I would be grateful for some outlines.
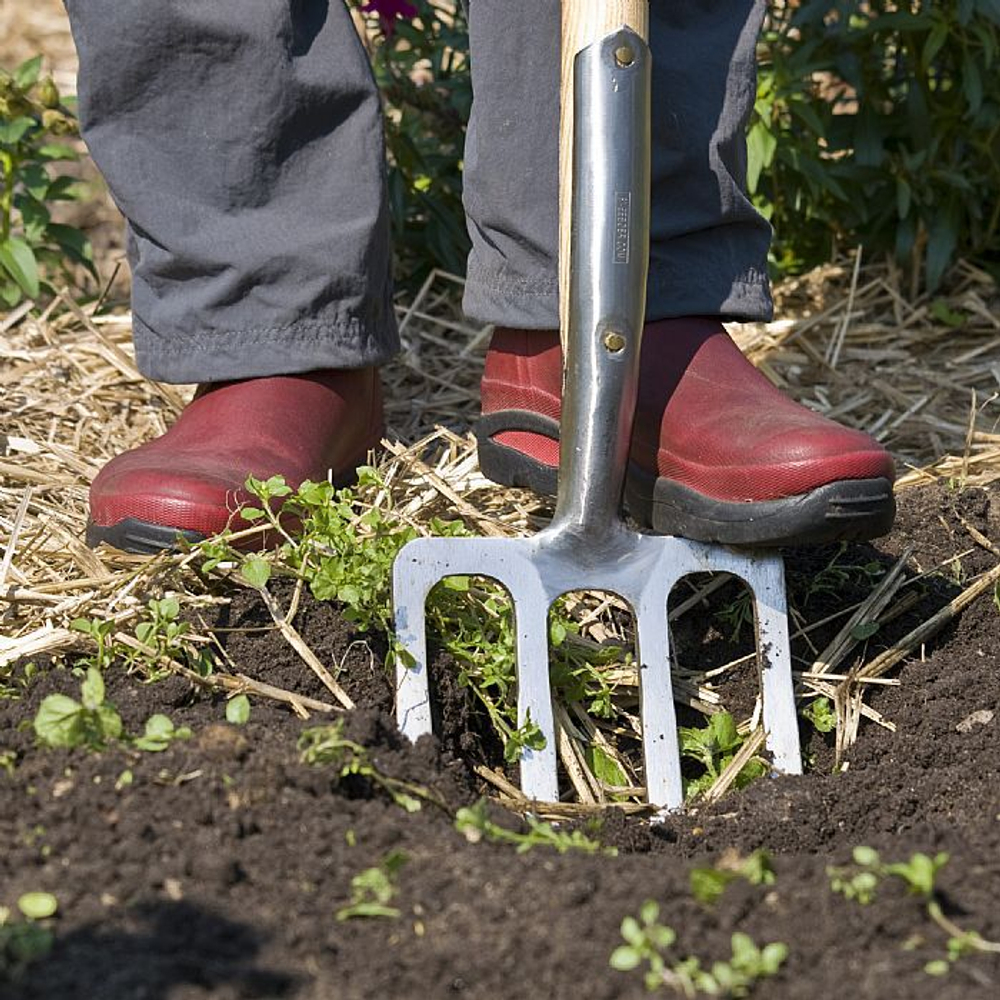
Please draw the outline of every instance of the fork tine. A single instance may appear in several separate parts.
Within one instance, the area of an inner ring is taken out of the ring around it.
[[[755,601],[757,628],[757,642],[766,743],[776,771],[788,774],[802,774],[802,767],[794,689],[791,668],[783,561],[778,557],[755,560],[754,570],[749,580]]]
[[[666,596],[661,602],[648,600],[636,609],[637,650],[639,666],[642,733],[647,799],[652,805],[672,809],[683,805],[680,757],[671,676],[672,662],[666,615]]]
[[[538,726],[545,739],[545,747],[539,750],[523,749],[520,761],[521,789],[529,799],[552,802],[558,801],[557,746],[550,685],[548,635],[548,602],[542,594],[518,593],[511,589],[515,619],[519,725],[524,725],[528,718]]]
[[[395,628],[398,644],[413,659],[410,665],[399,656],[396,667],[396,709],[398,726],[405,736],[412,741],[432,732],[432,723],[427,666],[426,629],[426,599],[430,586],[425,577],[402,573],[402,563],[396,562],[393,585]]]

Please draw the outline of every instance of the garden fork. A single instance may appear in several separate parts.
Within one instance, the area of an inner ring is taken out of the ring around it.
[[[778,556],[741,554],[718,546],[632,531],[619,515],[635,405],[648,264],[650,177],[650,53],[642,33],[648,17],[647,0],[564,0],[564,59],[573,58],[572,210],[561,210],[563,246],[570,245],[568,312],[564,325],[565,367],[557,505],[551,525],[529,539],[435,538],[412,540],[397,555],[393,576],[396,633],[410,663],[398,666],[397,713],[401,730],[413,740],[432,729],[425,630],[425,602],[432,587],[443,578],[460,575],[489,577],[507,588],[514,608],[519,725],[530,719],[546,738],[543,749],[523,749],[520,760],[521,787],[528,799],[558,801],[556,741],[549,674],[548,615],[553,601],[570,591],[613,592],[629,605],[635,615],[645,782],[648,801],[659,808],[678,808],[683,800],[679,747],[672,691],[667,609],[671,589],[682,576],[708,571],[727,572],[745,581],[754,593],[766,744],[776,770],[800,774],[801,766],[789,652],[783,566]],[[567,25],[584,37],[583,45],[570,42]]]

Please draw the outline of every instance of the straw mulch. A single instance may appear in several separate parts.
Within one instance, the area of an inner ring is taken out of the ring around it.
[[[163,432],[189,396],[192,388],[150,384],[135,368],[130,343],[130,318],[124,307],[97,314],[62,295],[39,315],[21,307],[0,320],[0,669],[16,660],[86,648],[90,640],[69,627],[75,617],[114,619],[125,633],[151,593],[181,592],[190,607],[227,599],[208,595],[181,555],[142,559],[103,549],[93,552],[83,543],[88,482],[111,456]],[[772,323],[736,327],[733,332],[754,362],[779,386],[815,408],[876,435],[898,456],[902,489],[944,477],[981,485],[1000,477],[997,393],[1000,389],[998,292],[988,275],[966,264],[957,268],[947,297],[906,299],[891,268],[845,261],[784,284],[776,291],[782,318]],[[371,500],[423,527],[434,517],[461,518],[478,534],[501,535],[536,530],[549,510],[526,492],[497,488],[479,473],[469,427],[477,412],[479,378],[490,330],[466,322],[460,311],[461,280],[435,272],[412,301],[397,304],[403,353],[385,372],[389,431],[380,465],[387,488]],[[852,650],[851,631],[890,607],[901,579],[891,574],[879,582],[863,608],[845,610],[845,631],[801,675],[804,691],[830,695],[839,710],[841,747],[853,741],[862,714],[890,726],[862,702],[867,681],[854,675],[847,686],[836,670]],[[706,712],[719,706],[713,678],[682,669],[678,687],[684,701]],[[582,641],[622,638],[620,618],[594,602],[580,607],[588,618]],[[212,683],[229,690],[246,689],[290,703],[301,715],[309,706],[295,695],[220,673]],[[868,669],[874,684],[903,657],[903,649]],[[634,668],[621,668],[615,684],[635,686]],[[748,755],[760,746],[756,735],[744,745]],[[757,727],[756,719],[744,719],[744,731]],[[698,606],[698,593],[684,607]]]

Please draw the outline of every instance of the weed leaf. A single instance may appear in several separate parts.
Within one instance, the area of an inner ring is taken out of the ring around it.
[[[250,702],[248,697],[244,694],[240,694],[231,699],[226,706],[226,718],[228,722],[234,725],[243,725],[248,722],[250,715]]]
[[[54,915],[58,908],[58,902],[55,896],[49,892],[27,892],[20,896],[17,902],[18,907],[22,914],[30,919],[37,920],[45,919]]]
[[[37,298],[40,288],[38,265],[34,252],[29,244],[16,237],[11,237],[0,242],[0,264],[29,298]]]

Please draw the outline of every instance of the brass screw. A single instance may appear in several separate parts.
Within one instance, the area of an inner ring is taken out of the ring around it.
[[[609,352],[618,353],[622,351],[626,345],[626,338],[620,333],[613,330],[609,330],[604,334],[603,341],[604,345]]]
[[[621,67],[627,67],[632,65],[635,59],[635,55],[634,51],[630,45],[624,44],[616,48],[614,55],[617,63]]]

